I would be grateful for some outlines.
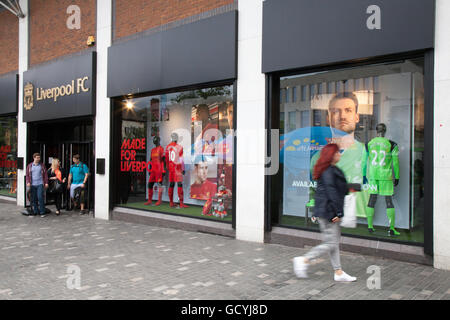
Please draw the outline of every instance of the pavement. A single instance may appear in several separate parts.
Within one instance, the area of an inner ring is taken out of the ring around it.
[[[44,218],[22,216],[20,207],[0,201],[0,300],[42,299],[73,300],[123,299],[252,300],[295,299],[326,300],[345,299],[402,300],[406,299],[433,300],[450,300],[450,271],[438,270],[428,266],[345,252],[341,252],[342,265],[346,272],[359,278],[355,283],[335,283],[328,255],[318,259],[310,266],[308,279],[297,279],[292,270],[292,258],[303,254],[308,250],[273,244],[263,244],[241,241],[232,238],[196,232],[114,221],[97,220],[88,215],[63,211],[59,217],[51,213]]]

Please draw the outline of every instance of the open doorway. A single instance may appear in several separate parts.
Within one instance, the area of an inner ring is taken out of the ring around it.
[[[38,152],[41,154],[41,158],[47,169],[50,168],[53,159],[57,158],[61,161],[61,166],[65,171],[68,178],[73,156],[77,154],[80,155],[80,161],[88,166],[90,174],[87,184],[86,198],[85,200],[86,210],[92,213],[94,206],[95,185],[94,162],[94,138],[93,121],[90,117],[89,119],[83,119],[59,121],[29,123],[28,132],[29,141],[28,152],[29,158],[27,163],[31,162],[33,153]],[[70,200],[69,191],[65,187],[63,192],[62,207],[63,210],[72,210],[73,206]],[[46,202],[48,205],[53,204],[52,197],[46,197]]]

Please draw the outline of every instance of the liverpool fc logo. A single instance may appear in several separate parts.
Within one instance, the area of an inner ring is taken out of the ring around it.
[[[27,83],[24,88],[24,108],[27,110],[31,110],[33,107],[33,86],[31,83]]]

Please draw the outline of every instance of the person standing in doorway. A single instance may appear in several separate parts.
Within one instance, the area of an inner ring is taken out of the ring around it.
[[[328,144],[321,150],[321,154],[314,168],[313,175],[314,180],[318,181],[317,188],[315,195],[315,215],[319,220],[320,229],[322,234],[323,239],[323,243],[313,248],[303,256],[294,258],[293,261],[293,266],[296,276],[300,278],[306,278],[308,266],[311,260],[316,258],[325,253],[329,253],[334,271],[334,280],[340,282],[351,282],[356,281],[356,277],[352,277],[344,272],[341,267],[339,245],[341,232],[339,223],[344,214],[344,199],[348,192],[353,190],[349,190],[344,173],[336,165],[341,158],[341,155],[337,144]]]
[[[49,178],[50,186],[49,191],[55,199],[56,209],[56,215],[59,215],[61,210],[62,200],[63,186],[66,182],[66,177],[64,169],[61,167],[59,159],[53,158],[51,167],[49,168],[47,173]]]
[[[74,163],[70,169],[67,188],[70,190],[70,198],[74,203],[74,207],[77,207],[80,203],[80,215],[86,214],[85,207],[86,184],[89,176],[89,170],[86,164],[82,163],[78,154],[75,154],[72,159]]]
[[[45,206],[44,193],[48,186],[48,180],[47,171],[44,164],[39,161],[41,161],[41,157],[39,153],[33,153],[33,162],[27,165],[26,172],[26,183],[28,188],[30,188],[31,198],[31,215],[40,215],[41,217],[45,217]]]

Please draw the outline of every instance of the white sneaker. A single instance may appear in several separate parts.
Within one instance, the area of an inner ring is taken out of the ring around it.
[[[307,278],[307,272],[308,264],[304,261],[307,260],[303,257],[295,257],[293,260],[293,267],[295,275],[299,278]]]
[[[343,271],[341,275],[334,274],[334,280],[338,282],[353,282],[357,280],[357,278],[349,275],[344,272]]]

